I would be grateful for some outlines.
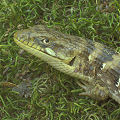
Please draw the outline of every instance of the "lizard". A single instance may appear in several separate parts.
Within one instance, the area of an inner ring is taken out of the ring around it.
[[[84,89],[84,92],[79,93],[79,95],[86,96],[88,96],[99,101],[104,100],[110,97],[120,104],[120,53],[117,53],[116,51],[109,48],[105,45],[101,43],[88,39],[87,39],[77,36],[66,34],[57,31],[51,28],[49,28],[44,25],[36,25],[34,26],[26,29],[20,30],[14,33],[14,39],[15,43],[26,51],[46,62],[50,65],[56,69],[77,79],[76,81],[80,87]]]

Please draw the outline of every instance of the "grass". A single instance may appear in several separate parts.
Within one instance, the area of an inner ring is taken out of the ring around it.
[[[119,52],[120,48],[119,46],[120,42],[120,3],[116,0],[109,2],[109,8],[102,7],[101,9],[102,3],[99,1],[79,0],[80,1],[74,0],[34,0],[1,0],[0,7],[0,72],[0,82],[11,82],[18,85],[27,81],[27,84],[31,83],[32,85],[27,92],[19,96],[18,92],[13,91],[11,87],[6,87],[0,86],[0,120],[48,120],[46,119],[54,120],[119,120],[120,116],[120,105],[111,99],[102,102],[98,102],[87,97],[82,97],[78,95],[82,89],[75,83],[75,79],[61,73],[55,70],[45,63],[39,59],[23,51],[14,43],[13,38],[13,33],[19,29],[23,29],[36,24],[44,24],[48,26],[56,29],[65,33],[71,34],[95,40],[103,43],[114,49]]]

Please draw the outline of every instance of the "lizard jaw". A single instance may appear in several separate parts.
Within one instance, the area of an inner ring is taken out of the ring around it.
[[[37,57],[42,59],[42,60],[46,62],[58,70],[64,73],[70,74],[74,73],[74,69],[76,69],[74,67],[69,65],[65,63],[61,60],[57,58],[51,56],[39,50],[29,46],[20,41],[14,37],[14,40],[16,43],[18,45],[26,51]]]

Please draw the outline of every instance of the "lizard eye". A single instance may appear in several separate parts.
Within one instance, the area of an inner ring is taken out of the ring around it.
[[[42,40],[44,44],[48,44],[49,42],[49,40],[47,38]]]

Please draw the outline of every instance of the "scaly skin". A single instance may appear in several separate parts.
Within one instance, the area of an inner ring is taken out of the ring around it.
[[[63,34],[52,29],[50,29],[42,25],[37,25],[33,27],[31,27],[31,28],[19,31],[14,34],[14,39],[17,44],[25,50],[34,55],[40,58],[58,70],[73,77],[80,79],[76,82],[86,91],[82,93],[79,94],[82,95],[86,95],[98,100],[103,100],[109,97],[113,98],[116,101],[120,104],[120,54],[117,53],[107,48],[106,46],[99,43],[84,39],[76,36],[68,35]]]

